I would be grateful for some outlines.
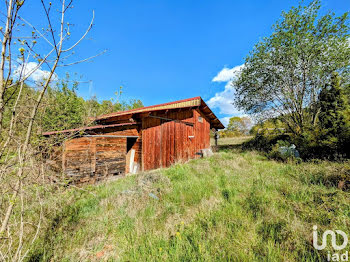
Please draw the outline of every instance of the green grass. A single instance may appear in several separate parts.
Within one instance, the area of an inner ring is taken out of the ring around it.
[[[281,163],[269,160],[255,152],[237,152],[228,151],[216,153],[212,158],[193,160],[185,164],[178,164],[168,169],[157,170],[94,186],[84,187],[85,191],[73,189],[60,196],[69,199],[64,207],[50,219],[31,253],[31,261],[226,261],[319,261],[324,259],[327,251],[316,251],[312,246],[312,225],[317,224],[320,230],[339,229],[350,234],[350,194],[328,185],[323,180],[329,170],[349,168],[349,163]],[[156,195],[160,200],[150,197],[149,193]]]
[[[218,145],[221,146],[230,146],[239,145],[248,140],[252,138],[252,136],[243,136],[241,137],[229,137],[219,138],[218,141]],[[211,138],[210,143],[211,141],[211,145],[215,146],[215,142],[214,138]]]

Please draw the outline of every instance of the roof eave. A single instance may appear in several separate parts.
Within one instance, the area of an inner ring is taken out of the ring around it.
[[[206,110],[208,112],[207,115],[211,115],[213,116],[210,120],[211,127],[217,129],[224,129],[225,127],[217,117],[212,111],[209,106],[205,103],[203,99],[201,99],[201,103],[200,108],[204,114]]]

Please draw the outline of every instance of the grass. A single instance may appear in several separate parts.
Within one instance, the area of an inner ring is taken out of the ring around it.
[[[318,225],[319,230],[339,229],[350,234],[350,194],[326,183],[328,172],[336,170],[350,170],[349,163],[283,163],[272,161],[255,152],[234,151],[226,149],[209,158],[193,160],[185,164],[178,164],[168,168],[126,177],[118,180],[93,186],[85,186],[84,190],[72,189],[60,195],[60,201],[65,202],[59,212],[52,214],[30,254],[29,261],[216,261],[318,261],[326,259],[327,250],[317,251],[312,247],[312,225]],[[53,196],[47,199],[45,205],[50,206],[55,201]]]
[[[231,146],[240,145],[244,142],[252,138],[252,136],[243,136],[239,137],[229,137],[219,138],[218,141],[218,146],[226,147],[227,146]],[[214,138],[211,138],[211,145],[214,145],[215,143],[215,142]]]

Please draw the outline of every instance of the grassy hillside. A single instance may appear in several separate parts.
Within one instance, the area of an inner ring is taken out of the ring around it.
[[[316,252],[312,246],[312,225],[317,224],[320,230],[333,229],[340,229],[347,232],[350,227],[350,194],[333,186],[332,177],[340,174],[349,175],[350,165],[324,162],[296,164],[292,163],[286,164],[269,160],[255,152],[221,151],[210,158],[193,160],[185,164],[178,164],[168,169],[158,170],[79,189],[72,189],[59,196],[63,206],[46,224],[42,234],[31,253],[30,261],[186,261],[190,260],[203,261],[318,261],[326,256],[326,251]],[[53,202],[47,198],[47,209]]]

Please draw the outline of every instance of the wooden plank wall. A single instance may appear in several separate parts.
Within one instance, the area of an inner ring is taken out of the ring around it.
[[[168,121],[150,117],[145,117],[142,122],[142,133],[143,165],[143,170],[148,170],[163,167],[167,167],[176,162],[190,160],[188,159],[199,157],[195,154],[201,149],[210,148],[210,139],[209,135],[210,129],[210,125],[206,118],[202,115],[200,111],[194,110],[185,110],[181,111],[173,111],[165,115],[159,115],[159,116],[171,119],[176,119],[192,123],[195,125],[191,126],[179,121]],[[199,123],[198,119],[199,115],[203,117],[203,121]]]
[[[195,148],[197,152],[201,149],[206,149],[210,147],[210,123],[206,118],[203,113],[202,113],[198,110],[193,110],[194,133],[195,135]],[[202,117],[203,121],[204,122],[198,122],[199,117]]]
[[[82,137],[66,141],[64,145],[64,150],[62,160],[62,170],[76,183],[92,183],[107,176],[120,174],[124,174],[125,172],[126,138],[96,137]]]
[[[156,168],[160,166],[160,128],[161,120],[155,118],[147,117],[142,119],[142,156],[143,170],[148,170]]]
[[[51,168],[57,172],[64,172],[77,183],[93,182],[106,175],[111,175],[119,173],[123,174],[129,172],[128,167],[126,164],[126,144],[127,138],[100,137],[96,137],[80,137],[71,139],[64,142],[62,146],[55,147],[48,160],[47,158],[47,163]],[[126,129],[123,126],[124,130],[117,128],[101,130],[91,135],[108,135],[131,136],[139,136],[131,149],[135,149],[135,156],[134,160],[139,164],[140,168],[142,164],[142,141],[140,128],[131,127]]]
[[[171,110],[167,113],[153,112],[152,115],[165,118],[185,121],[193,124],[193,126],[184,123],[180,121],[169,121],[157,118],[146,116],[142,119],[142,127],[122,129],[113,129],[100,131],[94,135],[104,135],[139,136],[131,149],[135,149],[135,160],[145,170],[155,169],[161,167],[167,167],[176,162],[185,161],[189,159],[199,157],[196,153],[203,149],[210,147],[210,123],[202,113],[197,109],[189,110]],[[127,138],[99,137],[79,137],[65,142],[62,157],[62,167],[65,172],[79,182],[93,182],[100,179],[105,176],[113,174],[129,172],[129,166],[127,162],[126,150],[127,146]],[[197,119],[202,116],[202,123]]]
[[[90,178],[92,173],[94,169],[93,164],[95,158],[94,149],[95,145],[93,139],[86,137],[81,137],[79,138],[72,139],[65,142],[63,147],[64,147],[62,159],[62,170],[71,178],[75,181],[79,181],[84,179],[86,177]]]
[[[95,143],[95,166],[94,175],[96,178],[105,177],[112,175],[116,175],[125,174],[126,158],[126,138],[97,137],[93,139]]]
[[[128,129],[105,133],[103,134],[110,135],[114,135],[133,136],[138,136],[138,137],[135,144],[133,145],[132,149],[136,150],[135,151],[135,156],[134,161],[138,163],[141,168],[142,164],[142,132],[140,131],[141,127],[137,128],[133,127]],[[125,173],[129,173],[129,161],[127,160]]]

